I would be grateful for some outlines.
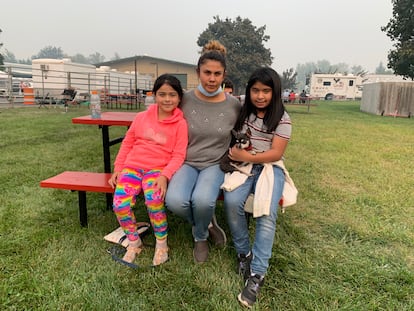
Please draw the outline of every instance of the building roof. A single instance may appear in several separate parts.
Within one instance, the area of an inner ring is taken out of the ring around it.
[[[159,61],[186,66],[195,67],[195,64],[192,64],[175,61],[159,58],[157,58],[145,55],[139,55],[141,56],[136,56],[125,58],[109,61],[95,64],[95,66],[110,66],[115,64],[127,62],[131,62],[135,60],[142,60],[151,62],[155,62]]]

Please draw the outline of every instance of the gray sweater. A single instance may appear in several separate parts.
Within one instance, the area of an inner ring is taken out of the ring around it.
[[[240,111],[241,105],[237,98],[231,96],[227,96],[225,101],[214,103],[203,101],[195,96],[194,89],[184,94],[181,108],[187,121],[189,140],[185,163],[198,169],[202,169],[218,163],[229,147],[231,139],[231,131],[234,126]]]

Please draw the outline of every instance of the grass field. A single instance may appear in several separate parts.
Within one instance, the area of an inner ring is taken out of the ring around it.
[[[138,262],[143,267],[136,272],[113,262],[107,251],[109,244],[102,237],[118,226],[113,213],[105,209],[105,195],[88,193],[89,228],[81,228],[79,224],[77,195],[68,191],[39,188],[39,181],[66,170],[103,171],[101,133],[97,127],[71,124],[71,117],[88,114],[86,108],[72,108],[67,114],[60,108],[23,107],[0,110],[0,310],[241,310],[236,297],[242,286],[242,280],[235,272],[235,252],[230,241],[225,250],[212,247],[208,263],[201,265],[194,264],[192,256],[192,242],[189,225],[174,215],[169,215],[171,260],[157,269],[149,268],[153,254],[152,246],[145,248]],[[359,102],[323,102],[306,113],[306,107],[288,107],[293,123],[293,134],[287,150],[285,163],[299,190],[298,203],[279,216],[277,232],[270,268],[259,300],[253,310],[414,310],[414,120],[370,115],[359,112]],[[140,220],[148,220],[141,201],[136,208]],[[221,204],[217,210],[218,219],[228,233]],[[113,137],[121,135],[126,129],[114,126],[110,132]],[[111,149],[113,160],[119,146]],[[150,236],[147,241],[150,245],[153,241]]]

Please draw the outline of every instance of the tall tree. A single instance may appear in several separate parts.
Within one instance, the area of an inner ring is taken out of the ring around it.
[[[97,64],[103,62],[104,62],[105,58],[105,56],[104,56],[98,52],[94,52],[96,53],[89,55],[88,59],[90,64]]]
[[[2,54],[0,52],[0,66],[4,65],[3,60],[4,59]],[[3,43],[0,43],[0,50],[3,45]],[[0,33],[1,35],[2,31],[0,28]],[[0,69],[2,68],[1,66]]]
[[[17,59],[14,54],[10,51],[6,49],[3,55],[4,59],[2,59],[6,62],[12,63],[25,64],[31,64],[31,60],[29,59]]]
[[[352,74],[356,75],[357,76],[363,76],[367,74],[368,73],[362,66],[358,65],[355,65],[351,67],[351,70]]]
[[[293,71],[295,70],[292,68],[289,69],[282,72],[281,79],[282,89],[296,90],[294,89],[296,89],[297,82],[296,81],[297,73]]]
[[[112,62],[114,60],[118,60],[122,58],[120,56],[119,53],[115,52],[113,57],[111,58]]]
[[[41,49],[37,55],[32,56],[32,59],[48,58],[55,59],[62,59],[64,56],[64,54],[61,48],[59,47],[48,46],[42,49]]]
[[[375,73],[378,74],[392,74],[394,73],[390,70],[386,70],[385,65],[384,67],[383,62],[380,62],[378,66],[379,67],[376,67]]]
[[[12,63],[17,63],[17,60],[14,54],[6,49],[5,50],[5,51],[3,55],[4,59],[4,61]]]
[[[70,57],[71,61],[75,63],[89,64],[89,59],[87,58],[83,55],[79,53],[76,54]]]
[[[414,81],[414,0],[392,0],[393,6],[393,16],[390,20],[387,25],[381,28],[394,43],[393,45],[395,49],[390,51],[388,55],[388,68],[392,68],[395,74],[399,74]]]
[[[245,86],[250,75],[257,67],[264,66],[270,66],[272,62],[271,50],[264,47],[264,43],[270,39],[270,36],[265,35],[266,26],[257,27],[253,25],[251,21],[247,18],[243,19],[239,16],[233,21],[230,17],[223,20],[218,16],[214,16],[214,23],[209,23],[207,29],[201,33],[197,41],[198,46],[203,47],[208,41],[213,39],[221,42],[227,48],[227,72],[228,76],[233,82],[236,93],[244,93]]]

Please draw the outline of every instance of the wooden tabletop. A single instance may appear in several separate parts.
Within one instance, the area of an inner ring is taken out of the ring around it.
[[[101,118],[95,119],[92,118],[91,115],[83,116],[72,118],[72,123],[77,124],[83,124],[104,125],[109,126],[113,125],[122,126],[130,126],[135,117],[138,112],[104,112],[101,114]]]

